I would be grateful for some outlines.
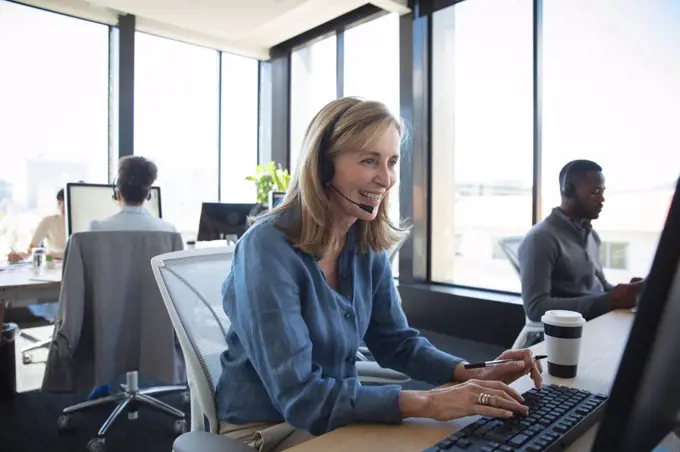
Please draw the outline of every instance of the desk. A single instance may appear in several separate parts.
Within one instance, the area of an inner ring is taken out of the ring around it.
[[[421,451],[454,432],[473,422],[478,417],[470,417],[448,422],[438,422],[426,419],[406,419],[400,426],[380,425],[354,425],[341,428],[290,449],[294,452],[306,452],[319,451],[330,452],[375,450],[397,452],[410,452]],[[546,370],[543,375],[544,383],[576,387],[598,393],[609,394],[635,315],[627,310],[611,312],[586,323],[584,327],[578,377],[571,379],[561,379],[550,376]],[[567,452],[589,451],[597,430],[597,426],[591,429],[571,446]],[[511,385],[521,393],[530,389],[534,383],[527,377],[523,377]],[[680,451],[680,441],[672,434],[662,444],[671,451]],[[540,343],[531,348],[535,354],[545,354],[545,343]]]
[[[23,307],[44,302],[52,302],[57,301],[59,297],[61,275],[62,269],[59,265],[57,268],[46,270],[45,275],[41,277],[36,277],[33,272],[32,268],[25,268],[0,271],[0,304],[8,304],[8,307]],[[45,280],[33,280],[39,278]]]

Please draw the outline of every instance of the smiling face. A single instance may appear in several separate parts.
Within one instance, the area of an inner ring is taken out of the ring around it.
[[[382,133],[378,134],[359,150],[350,150],[338,154],[334,161],[335,170],[332,184],[342,195],[332,189],[329,193],[337,221],[350,224],[357,220],[371,221],[375,219],[388,191],[397,182],[397,166],[401,141],[399,132],[394,125],[390,125]],[[373,207],[373,212],[369,213],[354,203],[363,204]],[[352,202],[346,199],[341,195],[347,196]]]

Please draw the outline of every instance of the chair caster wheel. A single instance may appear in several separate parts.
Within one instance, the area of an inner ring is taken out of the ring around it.
[[[30,364],[32,362],[32,358],[30,354],[26,353],[25,352],[22,356],[22,361],[24,365]]]
[[[99,437],[91,439],[88,443],[87,448],[88,452],[106,452],[106,447],[105,440],[106,439]]]
[[[190,392],[188,391],[184,391],[186,392],[182,392],[181,397],[181,402],[184,404],[189,404],[190,402]]]
[[[188,430],[187,421],[184,419],[179,419],[174,422],[173,428],[174,432],[176,435],[180,435],[186,433]]]
[[[60,415],[57,421],[57,428],[59,432],[64,432],[70,430],[72,426],[71,417],[67,415]]]

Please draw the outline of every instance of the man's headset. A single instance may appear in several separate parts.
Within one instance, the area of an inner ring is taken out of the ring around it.
[[[118,195],[116,189],[117,187],[118,189],[118,178],[116,177],[113,182],[112,189],[113,189],[112,198],[114,201],[118,201]],[[151,191],[149,186],[147,195],[145,200],[150,200],[152,196],[151,195]]]
[[[342,117],[353,106],[349,106],[340,111],[327,126],[321,139],[319,146],[318,161],[319,176],[321,183],[333,189],[340,194],[343,198],[356,205],[368,213],[372,214],[374,210],[374,206],[355,202],[344,194],[332,184],[335,169],[333,161],[329,154],[330,150],[330,142],[335,126]]]
[[[568,198],[572,198],[575,192],[575,188],[570,173],[575,161],[573,161],[568,163],[564,171],[564,173],[560,182],[560,190],[562,195]]]

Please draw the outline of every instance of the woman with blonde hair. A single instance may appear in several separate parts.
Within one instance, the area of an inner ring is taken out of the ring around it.
[[[387,210],[390,190],[395,184],[404,125],[381,103],[354,98],[343,98],[330,102],[314,117],[307,130],[299,163],[284,200],[275,209],[258,218],[236,245],[231,271],[222,288],[224,308],[232,323],[227,335],[228,348],[221,357],[222,373],[216,392],[221,434],[237,439],[261,451],[279,451],[344,425],[357,422],[399,423],[405,417],[423,417],[445,420],[476,414],[504,417],[528,411],[517,392],[506,385],[529,372],[540,387],[540,371],[528,350],[507,351],[500,357],[516,359],[512,363],[475,370],[463,369],[464,360],[439,351],[408,325],[401,307],[386,253],[404,231],[390,221]],[[356,370],[355,355],[363,339],[380,365],[434,385],[459,382],[449,388],[426,391],[404,391],[399,385],[361,386]]]

